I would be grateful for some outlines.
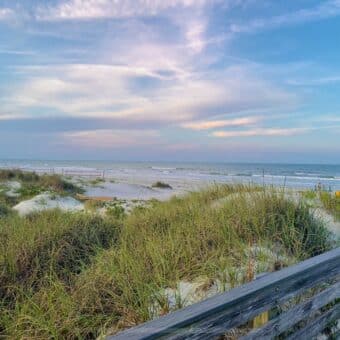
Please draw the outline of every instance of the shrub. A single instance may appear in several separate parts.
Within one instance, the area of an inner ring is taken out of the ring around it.
[[[168,189],[172,189],[171,185],[168,184],[163,182],[157,181],[159,182],[154,183],[152,186],[153,188]]]
[[[11,210],[5,203],[1,202],[0,203],[0,218],[5,217],[3,216],[8,216],[11,212]]]

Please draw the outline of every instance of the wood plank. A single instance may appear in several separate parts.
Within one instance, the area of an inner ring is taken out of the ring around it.
[[[188,338],[197,339],[216,336],[222,334],[227,330],[242,324],[274,306],[281,299],[292,296],[305,287],[315,285],[319,282],[336,277],[340,272],[340,247],[331,251],[304,261],[298,264],[273,273],[247,284],[188,307],[172,313],[158,319],[128,330],[108,339],[155,339],[165,336],[174,339]]]
[[[253,297],[250,302],[248,299],[246,306],[240,311],[239,306],[215,315],[191,326],[190,328],[177,330],[178,333],[166,338],[176,340],[189,338],[194,340],[197,339],[203,339],[217,337],[226,332],[226,330],[237,327],[244,324],[249,320],[253,318],[260,313],[268,310],[302,293],[307,289],[315,286],[319,283],[323,282],[328,279],[324,275],[332,275],[332,273],[326,273],[318,275],[310,275],[305,281],[301,278],[297,281],[289,283],[283,283],[286,289],[278,294],[277,291],[266,291],[267,295],[263,298],[259,294],[258,297]],[[234,313],[236,309],[238,312]]]
[[[311,338],[319,334],[325,329],[327,325],[336,320],[340,318],[340,305],[338,304],[331,309],[319,317],[315,319],[304,328],[295,333],[286,339],[289,340],[298,340]]]
[[[294,307],[285,313],[282,314],[267,323],[266,325],[259,329],[252,331],[248,335],[241,338],[242,340],[259,339],[271,339],[285,331],[293,326],[302,320],[306,319],[309,316],[314,312],[331,302],[340,297],[340,283],[337,283],[328,289],[324,291],[302,303]]]

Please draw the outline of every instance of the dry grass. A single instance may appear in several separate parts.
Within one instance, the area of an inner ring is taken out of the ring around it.
[[[191,280],[201,276],[212,278],[222,277],[236,285],[241,283],[235,277],[238,268],[250,268],[249,247],[256,245],[283,253],[289,261],[298,261],[327,250],[330,246],[328,242],[328,233],[322,224],[314,219],[306,206],[288,201],[282,193],[260,188],[241,186],[217,186],[203,192],[193,193],[184,198],[176,198],[164,203],[154,202],[150,209],[137,209],[129,216],[108,220],[95,217],[61,214],[53,218],[47,214],[36,216],[38,223],[24,219],[10,220],[0,227],[6,238],[15,239],[1,250],[3,263],[8,263],[5,278],[14,285],[24,277],[20,285],[27,287],[16,294],[16,303],[4,308],[2,314],[2,334],[9,338],[43,339],[50,338],[59,339],[92,338],[146,321],[151,317],[150,305],[157,295],[161,302],[160,292],[167,287],[173,287],[181,280]],[[247,281],[247,274],[255,272],[256,267],[246,271],[243,281]],[[101,241],[92,246],[93,240],[88,234]],[[68,246],[66,253],[55,250],[64,249],[65,242]],[[116,226],[118,222],[123,224],[118,233]],[[74,219],[83,221],[79,224],[71,223]],[[226,197],[219,206],[215,202]],[[24,224],[16,231],[15,224]],[[34,286],[38,285],[33,291],[26,288]],[[111,231],[111,236],[104,238]]]

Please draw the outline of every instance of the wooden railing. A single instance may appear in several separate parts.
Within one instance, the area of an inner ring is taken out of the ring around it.
[[[340,247],[333,250],[277,272],[271,273],[247,284],[172,313],[158,319],[127,330],[114,336],[109,336],[108,340],[131,339],[207,339],[223,337],[231,330],[241,326],[248,331],[244,325],[263,313],[268,312],[273,315],[266,324],[259,328],[251,330],[246,334],[242,333],[241,339],[271,339],[279,335],[285,334],[284,338],[295,339],[310,339],[321,332],[333,321],[340,320]],[[285,302],[290,308],[285,312],[279,312],[279,307]],[[301,303],[295,304],[302,295]],[[305,297],[307,291],[309,298]],[[303,326],[300,321],[304,321]]]

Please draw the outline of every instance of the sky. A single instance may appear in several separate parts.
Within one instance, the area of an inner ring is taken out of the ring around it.
[[[0,159],[88,159],[130,161],[286,162],[301,163],[340,163],[340,0],[290,0],[284,1],[266,0],[0,0]]]

